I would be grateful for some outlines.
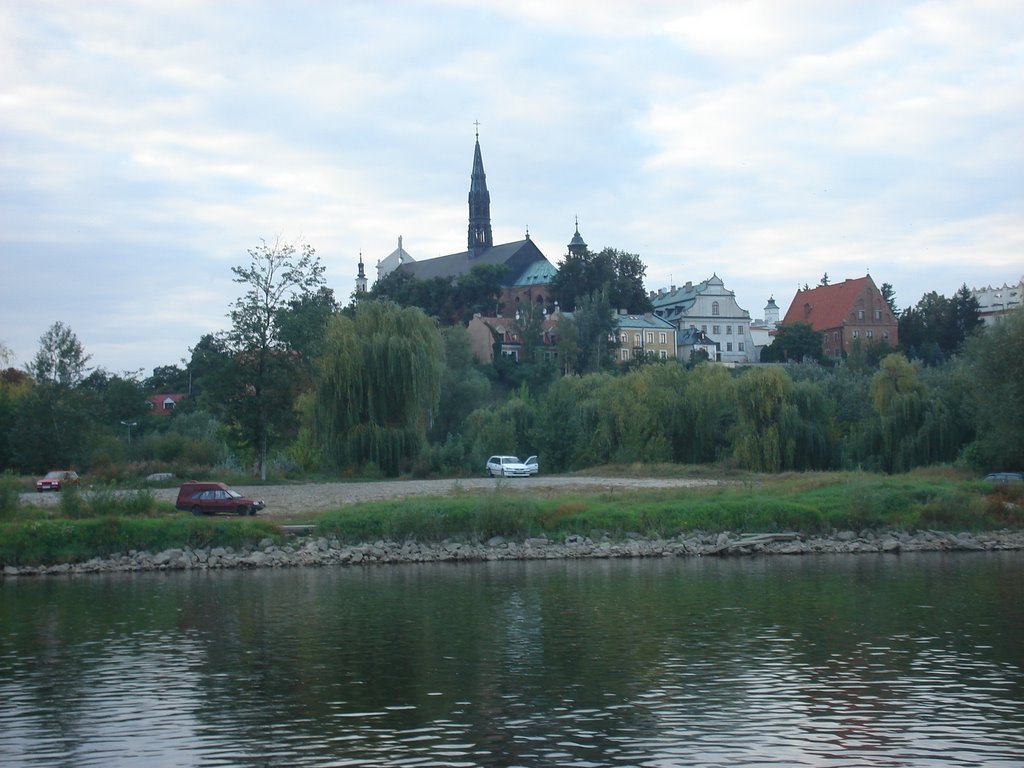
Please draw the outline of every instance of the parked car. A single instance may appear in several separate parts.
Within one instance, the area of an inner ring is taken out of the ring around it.
[[[188,481],[180,486],[175,507],[180,510],[190,511],[195,515],[207,515],[225,512],[240,515],[252,515],[265,507],[264,501],[247,498],[220,482],[206,482]]]
[[[492,477],[499,475],[506,477],[527,477],[531,474],[529,468],[516,457],[509,455],[494,455],[487,460],[486,467],[487,474]]]
[[[75,471],[67,470],[54,470],[49,472],[42,478],[36,482],[36,488],[37,492],[52,491],[61,491],[64,486],[78,486],[81,480]]]
[[[529,471],[530,475],[534,475],[538,474],[539,468],[538,456],[534,455],[527,458],[524,463],[527,467]]]
[[[1024,473],[1016,472],[998,472],[987,475],[984,479],[985,481],[999,484],[1020,483],[1024,482]]]

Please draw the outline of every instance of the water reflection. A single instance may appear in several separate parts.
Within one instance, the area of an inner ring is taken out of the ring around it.
[[[566,765],[1020,765],[1024,747],[1024,555],[1009,553],[773,559],[502,563],[351,569],[154,574],[130,576],[8,580],[0,590],[0,764],[89,766]]]

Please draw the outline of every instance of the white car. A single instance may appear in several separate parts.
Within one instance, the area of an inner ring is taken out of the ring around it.
[[[530,475],[534,475],[538,474],[539,464],[537,456],[533,455],[526,459],[524,463],[527,467],[529,471]]]
[[[531,473],[530,469],[524,464],[517,457],[509,455],[494,455],[487,460],[486,469],[487,474],[492,477],[496,476],[511,477],[528,477]]]

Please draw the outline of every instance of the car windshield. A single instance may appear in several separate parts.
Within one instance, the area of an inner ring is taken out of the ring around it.
[[[64,472],[58,471],[51,471],[46,474],[44,479],[59,479],[64,476]]]
[[[514,456],[508,456],[503,458],[503,463],[508,464],[516,464],[520,463],[518,458]]]

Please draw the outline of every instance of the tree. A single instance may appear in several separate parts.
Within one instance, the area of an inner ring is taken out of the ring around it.
[[[87,404],[80,388],[88,370],[86,364],[90,358],[71,328],[57,321],[40,338],[38,351],[28,369],[35,384],[20,401],[11,431],[12,462],[24,470],[39,471],[55,467],[70,467],[80,465],[88,456]]]
[[[579,369],[583,371],[594,372],[609,368],[613,365],[613,356],[618,346],[614,310],[609,300],[607,290],[602,290],[597,293],[582,297],[574,318],[578,334],[579,356]]]
[[[38,384],[54,386],[62,390],[69,390],[81,383],[89,369],[86,366],[91,356],[85,354],[83,347],[77,337],[69,327],[58,321],[51,326],[39,339],[39,349],[29,366],[29,371]]]
[[[435,411],[439,400],[443,348],[440,334],[434,322],[420,310],[383,302],[359,302],[352,318],[337,315],[331,320],[307,416],[308,428],[327,465],[340,469],[372,463],[390,476],[397,474],[404,463],[416,455],[423,445],[428,413]]]
[[[445,327],[441,332],[444,354],[444,365],[441,376],[439,401],[429,432],[432,441],[442,442],[450,435],[458,435],[462,430],[467,416],[485,403],[490,393],[490,383],[477,366],[470,344],[469,332],[462,324]]]
[[[246,287],[246,293],[234,303],[230,312],[232,327],[225,336],[227,348],[234,357],[237,387],[230,402],[233,424],[242,439],[254,452],[257,474],[265,480],[268,450],[272,439],[284,427],[293,422],[292,405],[297,392],[295,388],[298,359],[283,340],[278,322],[284,309],[293,301],[306,301],[323,286],[324,269],[312,246],[283,244],[279,240],[270,245],[265,241],[249,251],[250,265],[232,267],[235,282]]]
[[[612,248],[606,248],[595,254],[588,249],[581,254],[567,254],[559,265],[558,272],[552,282],[552,290],[564,310],[571,311],[580,305],[584,297],[605,291],[611,306],[616,309],[625,309],[632,313],[651,312],[652,306],[643,284],[646,268],[639,256]]]
[[[908,357],[919,359],[927,365],[939,364],[959,351],[968,337],[981,326],[978,301],[964,284],[950,300],[934,291],[924,294],[915,307],[906,309],[899,318],[899,333],[901,346],[907,353]]]
[[[155,366],[152,375],[144,380],[143,387],[150,393],[188,393],[190,389],[190,377],[188,371],[176,365]]]
[[[806,360],[822,360],[822,333],[815,331],[809,323],[803,322],[794,322],[778,326],[775,339],[771,345],[764,348],[762,352],[762,362],[776,362],[789,361],[802,362]]]
[[[827,272],[825,272],[819,282],[819,286],[827,286],[831,283]]]
[[[897,309],[894,286],[887,282],[883,282],[880,288],[880,293],[892,312],[894,317],[898,317],[899,313]]]
[[[446,325],[461,322],[468,322],[475,313],[491,316],[499,314],[503,279],[507,271],[507,266],[482,264],[473,267],[469,272],[452,279],[441,277],[418,279],[408,272],[395,270],[376,281],[367,295],[368,299],[389,301],[403,307],[418,307],[428,315],[437,318]]]
[[[973,465],[984,471],[1024,468],[1024,388],[1024,310],[1017,309],[999,323],[986,328],[968,343],[967,353],[968,373],[970,381],[970,411],[975,424],[976,437],[966,454]]]

